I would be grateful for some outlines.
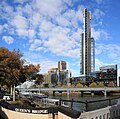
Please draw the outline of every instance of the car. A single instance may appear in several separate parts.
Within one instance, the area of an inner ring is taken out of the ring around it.
[[[12,95],[8,94],[6,94],[3,96],[3,100],[12,100]]]

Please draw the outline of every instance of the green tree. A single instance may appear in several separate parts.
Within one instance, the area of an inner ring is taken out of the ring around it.
[[[85,84],[84,88],[88,88],[87,84],[86,86]]]
[[[73,88],[76,86],[73,84],[68,87]]]
[[[103,82],[99,82],[98,85],[98,87],[104,87],[105,86]]]
[[[110,87],[114,87],[115,85],[113,81],[110,81],[108,85],[106,86]]]
[[[63,85],[62,88],[68,88],[68,86],[67,85]]]
[[[93,88],[98,86],[97,85],[95,82],[94,82],[93,82],[88,86]]]
[[[78,88],[83,88],[83,85],[79,83],[75,86]]]

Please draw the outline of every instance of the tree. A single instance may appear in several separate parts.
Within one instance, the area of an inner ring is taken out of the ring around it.
[[[97,84],[94,82],[92,82],[89,86],[90,87],[94,87],[92,88],[97,87]]]
[[[74,88],[76,86],[73,84],[68,87],[70,88]]]
[[[87,84],[86,86],[85,84],[84,88],[88,88]]]
[[[26,81],[27,78],[27,80],[31,79],[35,79],[36,80],[37,73],[39,72],[40,66],[39,64],[36,65],[30,64],[26,65],[25,64],[22,68],[21,73],[20,71],[20,76],[19,81],[22,83]]]
[[[79,83],[75,86],[78,88],[83,88],[83,85]]]
[[[7,76],[8,72],[6,70],[5,59],[8,58],[9,52],[9,50],[3,47],[0,47],[0,81],[1,85],[4,85],[5,79],[6,77],[7,79],[8,74]]]
[[[115,85],[113,81],[110,81],[108,85],[108,87],[114,87]]]
[[[62,88],[68,88],[68,86],[67,85],[63,85]]]
[[[44,76],[41,74],[36,74],[33,78],[37,81],[35,83],[39,85],[41,85],[42,84],[44,80]]]
[[[0,47],[0,81],[1,85],[6,85],[10,91],[10,86],[11,88],[11,92],[13,92],[14,92],[14,93],[12,93],[13,95],[13,100],[15,100],[15,89],[15,84],[16,86],[19,82],[23,82],[27,79],[31,79],[34,76],[39,72],[40,65],[39,64],[37,65],[30,64],[28,65],[24,65],[25,61],[26,60],[22,59],[23,55],[21,54],[20,50],[16,50],[10,51],[6,48],[2,47]]]
[[[99,82],[98,85],[98,87],[104,87],[105,86],[103,82]]]
[[[6,76],[8,77],[4,77],[3,81],[6,86],[7,84],[7,87],[12,87],[13,89],[14,94],[13,95],[13,100],[15,100],[15,85],[17,82],[19,77],[20,71],[22,67],[24,62],[21,58],[22,58],[22,53],[21,55],[20,50],[16,50],[10,51],[8,49],[1,47],[0,48],[0,57],[4,57],[2,56],[8,57],[4,59],[0,62],[0,66],[1,64],[4,71],[4,72],[8,72],[4,74],[8,75]]]

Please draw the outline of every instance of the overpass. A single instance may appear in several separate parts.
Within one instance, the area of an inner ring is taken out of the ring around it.
[[[49,91],[58,92],[56,91],[61,92],[67,92],[68,96],[70,92],[77,92],[75,91],[79,92],[77,91],[84,92],[88,91],[92,92],[96,91],[100,91],[104,92],[105,97],[107,94],[107,92],[112,91],[120,91],[120,87],[99,87],[95,88],[16,88],[20,91],[30,91],[28,92],[35,91],[39,91],[37,92],[42,91]]]

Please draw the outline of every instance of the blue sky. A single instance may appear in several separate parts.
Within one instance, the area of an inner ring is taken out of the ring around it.
[[[120,60],[120,1],[118,0],[112,1],[114,0],[0,0],[0,46],[8,48],[10,50],[16,49],[20,49],[21,53],[23,53],[24,58],[30,63],[37,64],[41,64],[41,73],[45,73],[49,69],[53,67],[57,67],[57,62],[60,60],[65,60],[67,63],[67,68],[72,71],[73,76],[79,76],[79,67],[80,55],[79,51],[80,45],[80,35],[83,31],[83,13],[84,7],[91,11],[92,15],[92,24],[91,22],[92,30],[92,35],[95,39],[96,51],[96,55],[95,59],[96,65],[96,70],[99,70],[100,66],[112,64],[118,64],[119,68]]]

